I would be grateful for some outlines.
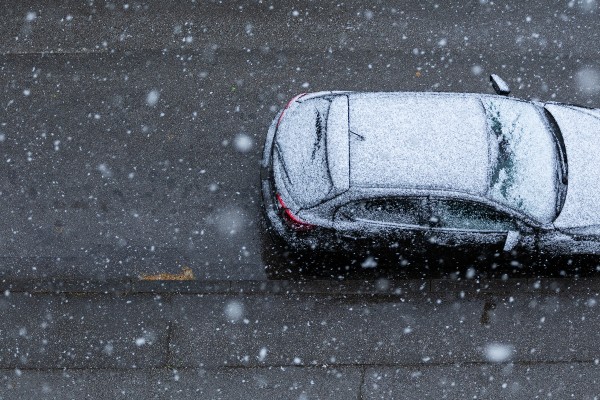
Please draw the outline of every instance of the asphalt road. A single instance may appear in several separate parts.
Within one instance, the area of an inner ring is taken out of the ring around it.
[[[573,2],[548,6],[545,1],[526,5],[471,1],[457,6],[446,2],[410,1],[397,5],[380,2],[368,5],[353,0],[339,5],[308,2],[241,2],[234,5],[215,2],[127,2],[93,3],[67,2],[51,5],[28,1],[3,6],[5,12],[0,25],[0,83],[4,89],[0,110],[0,232],[1,276],[11,278],[119,279],[160,272],[180,272],[183,266],[191,267],[197,279],[265,279],[260,233],[259,158],[268,125],[280,107],[298,92],[326,90],[491,92],[487,76],[496,71],[512,84],[514,96],[600,105],[600,69],[597,45],[600,25],[596,2]]]
[[[392,398],[598,398],[599,368],[597,303],[600,283],[596,275],[575,279],[539,280],[536,272],[485,281],[471,270],[434,277],[348,280],[268,281],[264,269],[269,249],[261,242],[259,160],[268,125],[284,102],[299,92],[326,90],[492,92],[487,76],[496,72],[511,84],[516,97],[600,106],[600,5],[594,0],[547,2],[492,1],[438,2],[431,1],[321,2],[280,1],[220,2],[65,1],[48,3],[25,0],[0,4],[0,193],[0,399],[131,398],[375,399]],[[181,272],[189,266],[196,280],[185,282],[139,282],[140,275]]]
[[[288,399],[293,400],[316,399],[466,399],[597,398],[600,376],[598,297],[600,278],[583,281],[530,279],[450,281],[442,280],[365,283],[328,281],[314,282],[231,282],[209,287],[198,281],[164,288],[145,282],[134,284],[121,293],[101,285],[82,289],[15,287],[0,296],[0,399]]]

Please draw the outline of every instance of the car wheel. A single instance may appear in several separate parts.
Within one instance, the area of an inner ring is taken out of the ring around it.
[[[341,254],[324,250],[317,250],[310,248],[301,248],[292,246],[287,243],[276,235],[271,235],[264,226],[261,231],[262,239],[262,259],[265,266],[265,272],[268,279],[280,280],[283,279],[296,280],[319,279],[343,279],[348,277],[355,268]]]

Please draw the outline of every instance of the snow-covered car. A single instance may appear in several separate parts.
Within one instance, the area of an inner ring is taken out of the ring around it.
[[[550,102],[526,101],[499,95],[451,93],[395,93],[321,92],[295,96],[276,117],[270,127],[264,149],[261,172],[263,201],[269,231],[292,248],[302,251],[325,250],[391,249],[401,254],[429,251],[463,250],[477,255],[536,254],[544,256],[579,254],[600,254],[600,109]],[[509,91],[494,81],[496,92],[505,94]]]

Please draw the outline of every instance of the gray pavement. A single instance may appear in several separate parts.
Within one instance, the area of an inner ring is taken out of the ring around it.
[[[235,398],[346,399],[403,398],[511,398],[554,397],[595,398],[600,378],[600,320],[597,315],[599,279],[589,279],[585,285],[565,279],[523,281],[518,289],[508,288],[501,281],[473,282],[484,289],[468,291],[456,290],[442,281],[390,283],[385,289],[365,285],[350,287],[328,281],[307,283],[284,282],[266,287],[247,286],[206,288],[199,294],[151,293],[162,284],[154,283],[129,291],[91,294],[74,291],[6,291],[0,302],[4,322],[0,331],[0,398],[150,398],[167,399],[190,398],[231,399]]]
[[[324,399],[341,400],[354,398],[358,395],[362,373],[362,368],[328,368],[320,367],[304,368],[290,367],[286,368],[228,369],[222,370],[188,369],[131,370],[122,372],[100,370],[28,371],[0,373],[1,382],[8,388],[0,395],[1,399],[113,399],[217,399],[221,400],[242,398],[247,399]]]
[[[487,1],[460,4],[411,1],[398,5],[385,3],[368,5],[353,0],[342,5],[292,1],[227,3],[199,2],[66,3],[46,5],[31,1],[5,5],[5,15],[0,26],[0,82],[4,89],[0,119],[0,161],[1,207],[7,211],[0,217],[0,276],[15,278],[129,279],[145,273],[176,272],[189,265],[199,279],[265,279],[262,254],[258,168],[261,148],[271,119],[286,101],[299,92],[336,89],[489,92],[488,73],[497,72],[513,85],[515,96],[600,105],[598,54],[594,47],[600,31],[596,2],[548,5],[544,2],[493,4]]]
[[[398,277],[392,265],[379,274],[349,276],[344,280],[268,281],[264,269],[269,251],[261,237],[258,165],[267,127],[279,108],[296,93],[322,90],[491,92],[487,76],[495,71],[508,81],[517,97],[600,106],[599,3],[581,0],[559,2],[475,1],[331,2],[270,1],[102,2],[43,2],[27,0],[0,3],[0,86],[0,273],[0,399],[236,399],[289,399],[598,398],[600,350],[598,307],[599,277],[539,279],[535,270],[502,279],[464,279],[464,271],[413,279]],[[180,273],[185,266],[193,269],[194,281],[139,281],[143,274]],[[409,267],[419,272],[425,265],[416,262]]]
[[[592,400],[597,398],[597,392],[589,387],[598,387],[600,380],[597,366],[588,364],[555,364],[511,365],[461,365],[406,367],[371,367],[364,369],[359,367],[259,368],[215,370],[197,369],[171,370],[167,369],[146,371],[136,370],[117,372],[101,370],[15,371],[0,373],[0,382],[6,387],[0,399],[128,399],[132,398],[155,399],[270,399],[274,398],[294,400],[303,399],[374,399],[491,399],[572,398]]]

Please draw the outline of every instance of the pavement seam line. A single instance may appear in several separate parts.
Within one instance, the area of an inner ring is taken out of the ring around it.
[[[172,335],[173,329],[172,325],[173,323],[172,321],[168,321],[166,331],[167,329],[166,344],[166,345],[165,367],[170,368],[172,368],[173,362],[172,352],[171,349]]]
[[[367,367],[365,365],[362,369],[361,378],[359,384],[358,391],[358,395],[357,400],[363,400],[364,396],[363,395],[363,389],[366,376]]]
[[[316,369],[364,368],[365,371],[370,368],[411,368],[424,369],[450,367],[504,366],[508,365],[515,366],[549,366],[554,365],[558,366],[562,365],[566,366],[571,365],[588,365],[591,367],[598,368],[597,363],[593,360],[581,361],[583,360],[556,360],[552,361],[534,360],[527,361],[517,361],[505,363],[500,363],[485,361],[463,361],[461,362],[453,361],[434,363],[405,363],[401,364],[379,363],[333,364],[302,365],[286,364],[259,365],[245,366],[241,365],[225,366],[204,367],[196,366],[185,366],[165,368],[166,367],[147,367],[139,368],[125,367],[121,368],[115,367],[49,367],[45,368],[31,367],[20,367],[16,366],[8,367],[0,367],[0,372],[28,371],[47,372],[84,371],[160,371],[176,369],[180,371],[200,370],[205,371],[261,370],[286,369]]]
[[[19,292],[40,293],[85,293],[92,292],[108,294],[117,292],[129,294],[136,293],[218,294],[229,294],[248,295],[269,293],[278,294],[302,293],[319,294],[344,293],[386,295],[401,297],[415,293],[436,293],[463,292],[467,294],[496,293],[509,293],[515,290],[534,293],[587,292],[600,292],[600,275],[590,277],[543,277],[515,278],[508,281],[498,278],[490,278],[470,280],[457,280],[431,277],[427,278],[389,278],[387,284],[388,290],[378,290],[375,278],[368,278],[349,280],[316,279],[300,280],[207,280],[185,281],[138,281],[130,278],[110,280],[78,280],[72,279],[26,280],[7,277],[0,280],[0,289],[15,293]]]

